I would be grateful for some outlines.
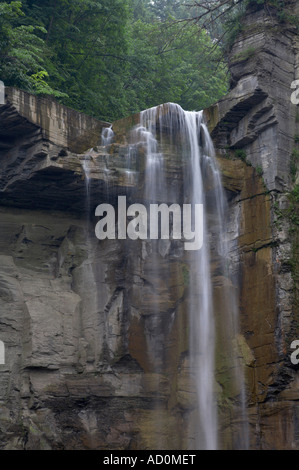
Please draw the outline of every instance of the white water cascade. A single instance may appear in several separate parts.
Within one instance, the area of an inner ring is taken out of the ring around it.
[[[228,245],[225,238],[227,205],[219,171],[217,165],[212,141],[204,121],[202,112],[186,112],[179,105],[169,103],[141,112],[140,123],[133,131],[133,140],[137,146],[143,145],[145,152],[144,199],[151,203],[166,203],[203,204],[203,248],[188,253],[189,272],[188,287],[190,379],[195,386],[197,404],[189,446],[194,449],[219,449],[218,400],[217,382],[215,361],[216,351],[223,349],[232,372],[228,372],[239,397],[239,402],[234,411],[242,423],[246,423],[244,412],[244,397],[243,372],[233,345],[238,332],[238,312],[234,290],[229,279],[228,264]],[[212,261],[217,264],[217,279],[226,279],[222,290],[221,311],[215,309],[211,268]],[[183,175],[183,189],[179,192],[177,182],[169,177],[169,164],[181,168]],[[151,263],[153,271],[159,274],[159,259],[157,243],[152,241]],[[153,338],[148,347],[156,358],[156,372],[161,368],[161,353],[158,349],[153,334]],[[159,292],[152,298],[155,324],[151,329],[157,333],[157,325],[159,321]],[[241,424],[240,431],[239,446],[246,449],[246,424]],[[166,148],[173,148],[176,156],[164,154]]]
[[[101,140],[101,144],[104,146],[110,145],[112,142],[114,135],[114,133],[111,126],[107,127],[104,127],[102,131]]]
[[[238,308],[235,281],[230,270],[230,247],[227,238],[227,226],[228,210],[225,192],[223,188],[212,141],[205,123],[203,112],[184,111],[178,104],[168,103],[141,112],[139,124],[132,129],[127,151],[122,146],[123,171],[126,183],[136,189],[135,176],[144,179],[138,183],[139,196],[144,204],[188,205],[203,204],[203,246],[198,250],[184,251],[184,239],[174,239],[170,224],[170,239],[141,240],[142,259],[145,252],[148,260],[146,267],[149,280],[146,297],[146,312],[143,316],[146,347],[151,363],[150,372],[156,399],[156,449],[168,449],[167,437],[163,431],[163,417],[165,377],[168,373],[164,339],[171,334],[177,313],[176,306],[170,308],[171,291],[182,286],[171,270],[178,260],[184,272],[184,309],[188,313],[181,331],[182,337],[188,337],[183,366],[189,377],[189,387],[192,404],[182,414],[186,428],[182,434],[181,447],[191,449],[214,450],[223,448],[221,428],[227,428],[228,422],[234,423],[230,447],[248,449],[248,439],[244,377],[238,344]],[[91,150],[85,157],[83,164],[86,186],[87,208],[88,214],[90,209],[90,174],[97,160]],[[109,148],[115,136],[112,126],[103,130],[102,145]],[[105,179],[107,200],[113,194],[113,189]],[[138,168],[132,164],[140,159]]]

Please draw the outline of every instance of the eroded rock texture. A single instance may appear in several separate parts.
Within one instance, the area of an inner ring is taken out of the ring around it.
[[[0,339],[5,342],[6,364],[0,366],[0,447],[5,449],[183,449],[188,447],[186,436],[194,414],[194,389],[189,379],[187,324],[188,280],[185,255],[175,244],[164,241],[157,243],[160,262],[159,279],[153,273],[150,248],[147,244],[120,240],[99,242],[94,235],[93,208],[102,202],[116,203],[117,194],[125,194],[130,202],[142,196],[144,160],[141,153],[128,159],[128,129],[137,123],[138,115],[114,124],[116,140],[105,149],[99,145],[102,128],[109,126],[50,102],[13,89],[7,91],[7,105],[0,107]],[[261,8],[246,15],[246,25],[231,52],[232,88],[228,96],[205,112],[217,150],[217,156],[230,206],[230,222],[227,235],[230,245],[230,268],[238,295],[241,331],[236,340],[246,371],[250,444],[251,449],[290,449],[298,447],[298,377],[289,359],[291,341],[296,338],[298,313],[295,301],[296,284],[291,270],[296,236],[285,217],[280,225],[274,222],[289,203],[287,195],[294,183],[290,175],[290,163],[297,129],[295,105],[290,102],[291,82],[298,78],[298,37],[293,27],[280,22]],[[220,409],[220,446],[225,449],[238,447],[239,422],[232,412],[234,392],[230,387],[228,367],[219,348],[217,355],[217,382],[222,398]],[[217,258],[212,258],[213,288],[217,314],[222,317],[224,280],[217,275]],[[176,164],[173,149],[168,148],[168,179],[181,192],[180,176],[182,171]],[[152,311],[151,298],[158,293],[158,310]]]
[[[58,127],[50,136],[34,124],[41,119],[35,115],[28,124],[22,113],[29,95],[15,90],[8,90],[7,104],[2,107],[4,128],[20,129],[17,142],[9,148],[3,148],[1,155],[1,279],[0,295],[1,309],[0,332],[5,344],[6,364],[1,366],[1,446],[6,449],[98,449],[187,448],[185,433],[173,431],[187,428],[194,398],[194,388],[188,386],[188,365],[184,359],[187,346],[185,295],[187,281],[182,250],[166,241],[158,241],[157,247],[160,264],[160,277],[152,267],[150,244],[120,240],[99,242],[95,236],[94,207],[102,202],[116,203],[118,194],[141,199],[143,195],[143,154],[131,161],[129,174],[127,156],[128,144],[123,142],[77,154],[71,151],[72,145],[62,145]],[[48,112],[51,103],[40,104],[33,96],[30,104],[42,112]],[[170,178],[179,184],[181,170],[173,163]],[[78,122],[78,135],[87,132]],[[151,299],[155,293],[158,299],[155,308]],[[67,116],[61,128],[69,129]],[[98,130],[108,124],[95,122]]]
[[[297,32],[292,26],[280,23],[275,15],[257,7],[246,16],[243,31],[235,42],[230,57],[232,80],[230,93],[206,113],[223,169],[224,184],[231,190],[231,204],[234,226],[238,233],[240,296],[240,310],[242,330],[251,352],[247,360],[247,381],[249,397],[249,412],[251,435],[251,448],[273,449],[290,449],[298,447],[298,409],[295,398],[298,393],[296,372],[290,361],[290,344],[298,335],[297,273],[298,259],[298,229],[290,212],[286,215],[290,206],[289,195],[298,179],[293,159],[298,131],[298,107],[291,102],[291,83],[298,78],[298,58],[299,44]],[[223,157],[233,160],[236,156],[247,162],[247,168],[238,169],[234,161],[224,161]],[[289,2],[293,12],[298,14],[298,2]],[[237,178],[244,183],[241,193],[236,185]],[[292,213],[296,214],[298,207],[292,206]],[[257,178],[253,175],[259,174],[262,178]]]

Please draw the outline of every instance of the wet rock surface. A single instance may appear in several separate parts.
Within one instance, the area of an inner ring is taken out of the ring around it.
[[[252,354],[246,359],[251,448],[272,449],[294,449],[298,447],[297,406],[288,398],[297,392],[297,372],[290,360],[291,342],[298,337],[297,271],[298,261],[298,229],[287,212],[290,205],[289,195],[298,181],[298,174],[291,174],[292,156],[296,147],[295,137],[298,132],[297,106],[291,103],[291,83],[298,78],[298,36],[294,27],[280,22],[276,15],[258,7],[250,12],[245,19],[243,31],[236,40],[231,52],[230,67],[232,74],[231,92],[218,103],[205,112],[218,152],[224,183],[231,195],[231,207],[234,227],[239,226],[237,235],[239,255],[240,305],[241,329]],[[293,11],[298,12],[298,2],[289,2]],[[246,163],[236,162],[236,157]]]
[[[151,248],[147,243],[122,240],[98,241],[95,236],[94,207],[102,202],[116,203],[118,194],[126,195],[129,202],[142,197],[144,160],[141,151],[128,161],[129,129],[138,122],[138,115],[115,123],[116,140],[105,148],[101,147],[100,133],[109,124],[97,122],[45,99],[39,100],[17,90],[9,90],[6,105],[0,107],[0,337],[5,342],[6,364],[0,366],[0,447],[7,449],[187,449],[186,433],[194,424],[194,389],[189,377],[187,320],[188,278],[186,254],[174,243],[157,243],[160,268],[159,279],[154,276],[151,261]],[[261,9],[248,14],[246,28],[234,45],[231,55],[232,89],[228,96],[205,112],[217,150],[217,157],[230,206],[230,218],[227,234],[230,250],[230,269],[239,301],[241,332],[235,341],[246,372],[250,442],[251,449],[292,449],[298,447],[298,377],[289,360],[290,341],[296,338],[297,308],[294,303],[294,281],[289,265],[294,241],[289,232],[288,220],[281,225],[272,223],[277,219],[276,205],[283,208],[292,185],[289,168],[296,129],[296,107],[290,103],[290,83],[297,78],[298,38],[291,26],[282,32],[281,25]],[[239,423],[231,414],[234,391],[230,389],[229,374],[220,349],[216,354],[217,368],[216,380],[223,397],[220,408],[220,439],[222,449],[237,448]],[[223,306],[223,285],[228,281],[218,275],[217,258],[212,256],[213,289],[217,315],[221,318]],[[177,167],[172,147],[168,147],[169,180],[179,192],[182,168]],[[151,297],[159,292],[159,315],[152,311]],[[87,205],[87,190],[91,197]]]

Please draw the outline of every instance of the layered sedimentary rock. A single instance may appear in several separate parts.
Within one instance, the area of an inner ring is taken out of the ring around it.
[[[4,149],[1,155],[1,339],[5,343],[6,363],[1,366],[1,446],[6,449],[59,449],[183,448],[187,446],[185,435],[171,430],[180,429],[190,411],[193,391],[186,389],[188,374],[181,355],[186,350],[184,295],[186,276],[183,262],[177,261],[178,253],[165,243],[160,243],[161,262],[161,278],[155,278],[151,265],[151,254],[147,245],[115,240],[98,241],[94,234],[95,220],[91,215],[96,205],[102,202],[116,203],[117,194],[124,194],[129,198],[142,198],[143,154],[131,161],[128,174],[127,143],[121,142],[104,148],[96,147],[83,154],[72,153],[73,144],[67,147],[57,129],[51,134],[35,127],[36,113],[29,123],[18,103],[27,101],[28,95],[17,90],[8,90],[7,103],[2,107],[4,128],[22,128],[15,145]],[[159,291],[159,319],[151,310],[152,291]],[[48,112],[50,103],[30,97],[35,109]],[[59,108],[65,117],[62,129],[69,129],[66,110]],[[96,123],[99,141],[101,131],[108,123]],[[180,169],[173,165],[172,177],[180,178]],[[78,134],[85,134],[86,128],[81,128],[78,115]],[[161,363],[167,372],[161,373]]]
[[[291,83],[298,78],[298,60],[299,42],[296,28],[284,22],[279,21],[275,13],[258,7],[251,10],[244,21],[242,31],[235,42],[230,55],[231,87],[229,94],[206,113],[223,169],[224,184],[232,191],[231,207],[234,226],[238,226],[240,297],[240,314],[243,334],[251,351],[247,363],[247,379],[249,398],[249,411],[251,430],[251,448],[274,449],[290,449],[298,447],[298,435],[296,398],[298,392],[296,367],[290,362],[291,344],[298,336],[297,273],[298,260],[297,223],[289,212],[296,213],[296,206],[291,206],[290,195],[298,175],[293,159],[296,154],[296,136],[298,132],[298,107],[291,102]],[[234,162],[223,161],[223,157],[232,158],[238,157],[247,163],[247,168],[241,167],[250,178],[242,177],[243,189],[238,193],[235,176],[239,174]],[[298,14],[298,2],[288,2],[293,14]]]
[[[125,194],[129,200],[138,200],[142,194],[144,162],[142,151],[128,160],[129,129],[138,122],[138,115],[113,124],[116,136],[113,144],[101,148],[100,133],[108,125],[72,111],[50,100],[37,98],[15,89],[8,89],[5,106],[0,106],[0,311],[0,339],[5,343],[6,363],[0,366],[0,440],[2,449],[170,449],[187,447],[186,428],[192,420],[195,393],[189,381],[186,306],[189,276],[182,255],[166,241],[160,243],[161,270],[159,279],[154,278],[147,244],[116,240],[98,241],[94,235],[95,218],[87,216],[101,202],[116,203],[118,194]],[[274,223],[289,203],[287,195],[294,183],[290,175],[290,165],[297,128],[296,107],[290,100],[292,80],[297,79],[298,37],[293,27],[279,22],[274,16],[262,9],[251,11],[231,53],[232,84],[230,94],[204,112],[217,150],[217,156],[230,206],[230,221],[227,235],[230,245],[231,272],[238,292],[241,331],[238,337],[238,349],[246,370],[250,443],[252,449],[281,449],[298,447],[297,373],[290,361],[290,342],[296,338],[298,314],[294,296],[295,282],[291,269],[294,256],[294,236],[287,218],[280,224]],[[239,421],[231,418],[231,401],[234,397],[219,353],[216,380],[222,392],[220,441],[222,448],[237,448]],[[168,148],[169,180],[180,186],[181,169],[173,158],[173,149]],[[215,262],[213,283],[216,309],[221,315],[222,287]],[[159,317],[149,310],[152,292],[159,292]],[[157,357],[164,368],[157,367]]]

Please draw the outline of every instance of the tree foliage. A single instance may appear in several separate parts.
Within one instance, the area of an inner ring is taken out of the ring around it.
[[[176,24],[161,27],[159,23],[149,23],[145,24],[139,20],[133,24],[134,40],[132,44],[132,55],[134,59],[130,65],[129,80],[125,88],[130,92],[135,106],[146,108],[162,102],[176,102],[186,109],[202,109],[218,99],[226,92],[227,86],[226,69],[221,60],[219,51],[212,51],[212,41],[206,31],[199,31],[194,25],[190,25],[186,28]]]
[[[197,7],[188,8],[189,0],[28,0],[8,2],[0,0],[0,78],[7,85],[16,86],[34,93],[52,95],[71,107],[99,118],[111,121],[145,108],[169,101],[177,102],[187,109],[202,109],[218,99],[225,93],[227,84],[226,69],[221,59],[219,48],[215,47],[212,36],[206,28],[199,30],[193,21],[183,23],[182,19],[191,19]]]
[[[43,26],[36,24],[22,24],[25,15],[22,9],[22,3],[18,1],[14,1],[9,4],[5,2],[0,3],[0,63],[1,77],[7,85],[13,85],[36,93],[40,92],[50,94],[57,97],[63,97],[65,94],[53,88],[46,82],[45,78],[49,76],[45,66],[48,53],[45,41],[41,36],[45,34],[46,30]]]
[[[181,20],[182,22],[195,24],[200,28],[207,29],[216,42],[224,51],[229,50],[236,36],[242,29],[242,20],[246,15],[247,11],[252,8],[259,9],[264,8],[270,16],[276,16],[281,23],[287,23],[295,25],[298,30],[299,22],[298,16],[292,11],[294,3],[292,0],[191,0],[189,6],[192,13],[189,17]]]

